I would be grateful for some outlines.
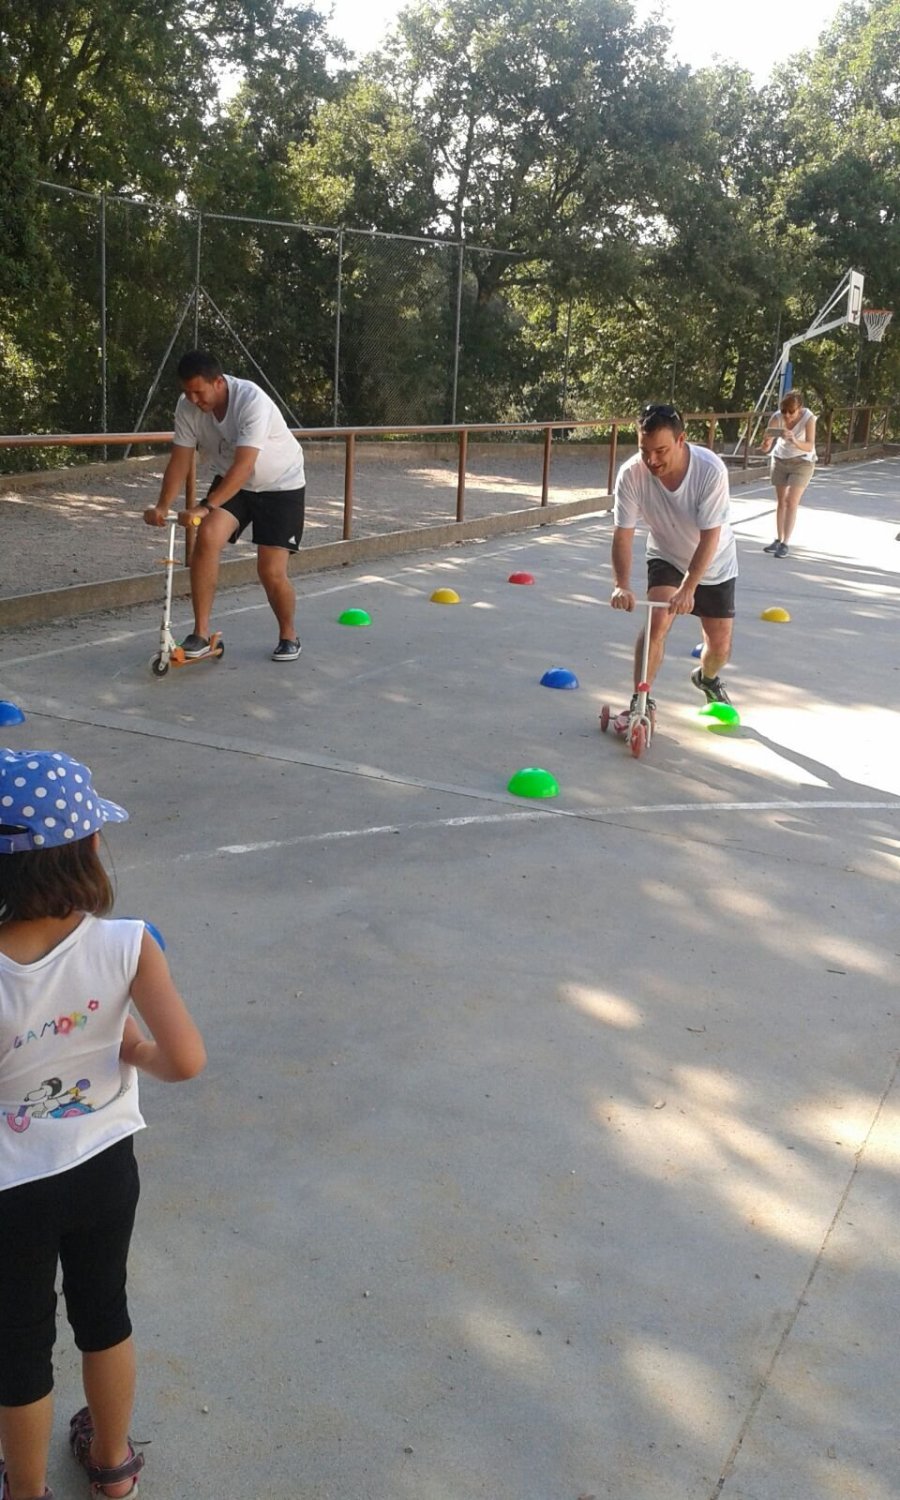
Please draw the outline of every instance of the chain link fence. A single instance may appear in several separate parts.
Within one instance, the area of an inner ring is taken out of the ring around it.
[[[521,257],[451,242],[205,212],[40,184],[36,207],[42,255],[26,290],[6,304],[0,343],[0,431],[155,431],[171,426],[177,360],[188,346],[210,347],[225,364],[267,387],[296,426],[390,426],[562,416],[562,348],[548,328],[535,329],[517,301],[517,287],[499,286],[498,267],[525,264]],[[530,266],[531,283],[547,269]]]
[[[643,400],[673,398],[700,409],[720,383],[700,328],[642,327],[640,338],[614,306],[567,298],[552,263],[464,243],[210,212],[40,183],[33,200],[40,254],[25,286],[0,302],[0,433],[167,431],[177,391],[175,366],[185,348],[212,348],[227,368],[256,380],[274,394],[292,425],[383,427],[591,419],[598,410],[626,410]],[[770,365],[769,333],[761,325],[742,334],[743,387],[721,391],[718,405],[746,405],[744,386],[757,390]],[[57,462],[49,449],[29,454],[32,468]],[[16,466],[14,454],[0,450],[0,471]]]

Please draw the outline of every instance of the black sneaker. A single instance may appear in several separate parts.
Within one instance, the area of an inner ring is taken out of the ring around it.
[[[656,701],[648,695],[646,711],[648,715],[655,714],[657,707]],[[629,709],[629,713],[634,713],[638,711],[638,705],[639,695],[636,691],[632,697]]]
[[[783,542],[779,542],[774,552],[774,556],[777,558],[785,558],[789,553],[789,549],[787,544]]]
[[[703,676],[699,666],[690,673],[692,684],[700,691],[704,693],[708,703],[717,702],[729,704],[731,701],[719,677],[708,679]]]
[[[779,539],[777,538],[768,545],[763,548],[764,553],[775,555],[778,551],[779,546],[782,545]]]
[[[292,639],[281,638],[272,654],[272,660],[276,662],[291,662],[296,660],[301,653],[301,644],[298,638]]]
[[[210,640],[192,632],[185,639],[181,644],[181,648],[186,658],[193,659],[200,658],[210,653]]]

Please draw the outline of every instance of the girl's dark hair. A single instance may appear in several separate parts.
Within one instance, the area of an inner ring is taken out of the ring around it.
[[[0,922],[15,920],[32,920],[47,917],[64,918],[79,910],[98,916],[106,915],[113,907],[114,897],[112,885],[91,836],[72,843],[52,848],[0,855]]]

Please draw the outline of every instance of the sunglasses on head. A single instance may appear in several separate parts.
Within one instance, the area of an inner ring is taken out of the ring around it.
[[[653,403],[645,406],[641,409],[639,418],[642,423],[647,420],[656,416],[669,420],[675,420],[680,423],[684,422],[680,413],[674,405],[662,403]]]

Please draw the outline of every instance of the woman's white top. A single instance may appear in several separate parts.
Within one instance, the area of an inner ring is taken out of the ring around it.
[[[817,456],[814,448],[809,452],[799,449],[792,440],[792,435],[796,434],[803,441],[808,441],[807,426],[810,421],[816,423],[812,410],[803,407],[796,422],[790,430],[790,435],[779,435],[772,451],[774,457],[781,459],[801,459],[812,462],[816,461]],[[782,417],[779,412],[771,417],[768,429],[769,436],[774,433],[784,434],[786,430],[783,425]]]

